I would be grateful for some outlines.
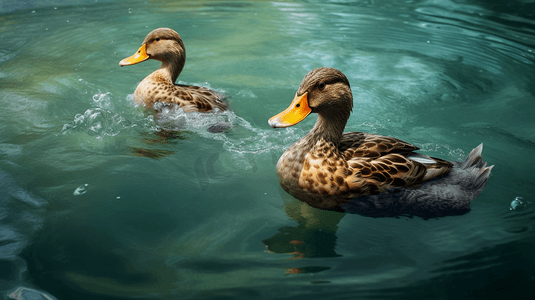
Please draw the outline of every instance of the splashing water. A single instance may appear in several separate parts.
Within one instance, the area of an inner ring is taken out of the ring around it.
[[[254,160],[261,154],[270,154],[275,157],[305,134],[302,129],[294,128],[288,128],[284,130],[267,130],[254,127],[247,121],[230,110],[222,111],[216,111],[209,113],[189,112],[185,113],[182,109],[175,105],[166,105],[158,103],[153,107],[160,111],[155,118],[150,119],[159,130],[172,131],[186,130],[204,138],[219,141],[223,143],[223,149],[232,159],[236,164],[249,169],[254,167]],[[221,132],[213,132],[211,129],[215,127],[229,128]]]
[[[204,139],[221,142],[223,151],[222,160],[225,156],[234,169],[250,169],[255,167],[259,154],[264,154],[274,160],[289,146],[305,134],[302,129],[294,128],[288,128],[284,130],[277,130],[256,128],[243,118],[238,116],[231,110],[221,111],[217,110],[211,113],[185,112],[178,106],[161,103],[156,103],[153,110],[147,110],[134,104],[132,93],[123,99],[118,99],[109,92],[98,92],[91,97],[90,107],[83,113],[76,114],[71,122],[64,124],[61,131],[61,135],[73,135],[78,137],[80,145],[86,150],[101,152],[107,149],[115,152],[120,143],[116,138],[125,138],[132,134],[134,139],[141,132],[149,133],[166,132],[187,132]],[[117,104],[122,101],[128,103],[127,110]],[[134,127],[138,132],[131,133]],[[127,144],[126,140],[122,144]]]
[[[115,112],[112,101],[112,94],[108,92],[108,93],[95,94],[93,97],[93,108],[88,109],[82,114],[76,114],[73,121],[64,125],[61,131],[63,135],[69,134],[73,132],[80,131],[85,133],[98,139],[102,139],[108,136],[116,136],[123,130],[137,126],[123,116]]]

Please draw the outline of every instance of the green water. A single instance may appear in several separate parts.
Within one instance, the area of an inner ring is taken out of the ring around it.
[[[499,299],[531,295],[535,280],[534,203],[535,107],[535,25],[532,1],[489,2],[474,1],[190,1],[140,1],[0,2],[0,266],[0,291],[8,299],[128,299]],[[288,106],[306,72],[321,66],[338,68],[348,76],[354,96],[354,109],[345,131],[363,131],[396,137],[419,146],[424,153],[450,160],[461,160],[477,144],[484,142],[483,159],[494,166],[487,186],[466,215],[427,220],[416,218],[373,218],[314,209],[288,196],[279,186],[275,168],[279,155],[313,126],[314,116],[289,129],[271,129],[266,120]],[[183,37],[188,59],[178,82],[205,86],[227,95],[231,111],[207,115],[168,110],[159,119],[134,105],[131,96],[138,82],[160,65],[155,60],[120,69],[118,62],[136,51],[147,33],[158,27],[172,27]],[[227,133],[210,133],[206,129],[221,120],[233,125]],[[514,197],[524,197],[523,209],[509,210]],[[182,129],[171,137],[157,134],[162,127]]]

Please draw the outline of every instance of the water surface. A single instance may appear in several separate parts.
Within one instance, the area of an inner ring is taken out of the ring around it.
[[[364,299],[373,298],[488,299],[531,295],[535,280],[533,184],[535,144],[534,100],[535,25],[532,1],[518,1],[496,4],[474,1],[179,1],[93,1],[1,3],[0,26],[0,236],[0,290],[9,299],[214,299]],[[274,165],[283,151],[312,128],[315,116],[292,128],[275,130],[268,126],[267,119],[287,107],[306,72],[321,66],[339,68],[349,78],[354,96],[354,110],[345,130],[391,135],[419,146],[424,153],[450,160],[461,160],[482,141],[484,159],[495,166],[488,184],[467,215],[426,220],[418,218],[373,218],[314,209],[288,196],[279,186]],[[187,61],[178,83],[206,86],[228,96],[231,112],[204,115],[169,109],[159,118],[132,103],[132,94],[138,82],[160,65],[153,61],[120,69],[118,61],[136,52],[147,33],[158,27],[171,27],[181,35],[187,50]],[[232,124],[232,131],[211,134],[207,129],[220,120]],[[524,197],[524,209],[510,210],[509,203],[518,196]],[[159,134],[162,128],[181,128],[171,136]]]

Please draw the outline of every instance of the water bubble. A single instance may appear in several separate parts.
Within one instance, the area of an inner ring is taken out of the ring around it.
[[[54,7],[54,10],[57,10],[57,7]]]
[[[116,52],[114,52],[114,56],[117,57],[118,55],[118,53]]]
[[[36,13],[36,11],[32,11],[31,13],[34,14],[32,13]]]
[[[510,210],[520,210],[526,207],[526,203],[523,198],[524,197],[516,197],[510,204]]]
[[[74,195],[76,196],[84,194],[87,192],[87,188],[88,184],[83,184],[85,185],[79,185],[81,186],[77,187],[73,194]]]
[[[79,82],[83,81],[83,79],[79,78],[81,79],[78,79]]]
[[[131,8],[129,8],[128,11],[129,14],[132,14],[133,13],[133,9]]]
[[[112,98],[111,100],[112,94],[109,92],[105,93],[102,93],[94,94],[92,98],[94,105],[94,106],[102,108],[112,109]]]
[[[76,114],[78,115],[75,115],[74,119],[74,123],[77,124],[81,124],[85,118],[84,115],[80,114]]]

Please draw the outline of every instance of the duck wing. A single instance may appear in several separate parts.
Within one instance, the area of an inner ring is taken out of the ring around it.
[[[383,192],[388,189],[399,187],[409,187],[446,173],[451,169],[452,163],[413,152],[419,148],[411,144],[395,138],[357,132],[343,134],[340,150],[352,171],[348,184],[351,190],[361,194],[375,194]]]
[[[343,133],[339,149],[340,149],[347,161],[353,158],[376,158],[389,153],[397,153],[408,154],[413,151],[419,150],[419,148],[411,144],[395,138],[359,132]]]
[[[216,108],[222,111],[227,109],[227,105],[223,101],[223,96],[210,89],[203,87],[188,85],[175,85],[175,88],[173,94],[174,97],[173,102],[180,105],[181,108],[185,111],[192,111],[207,112],[211,111]]]

